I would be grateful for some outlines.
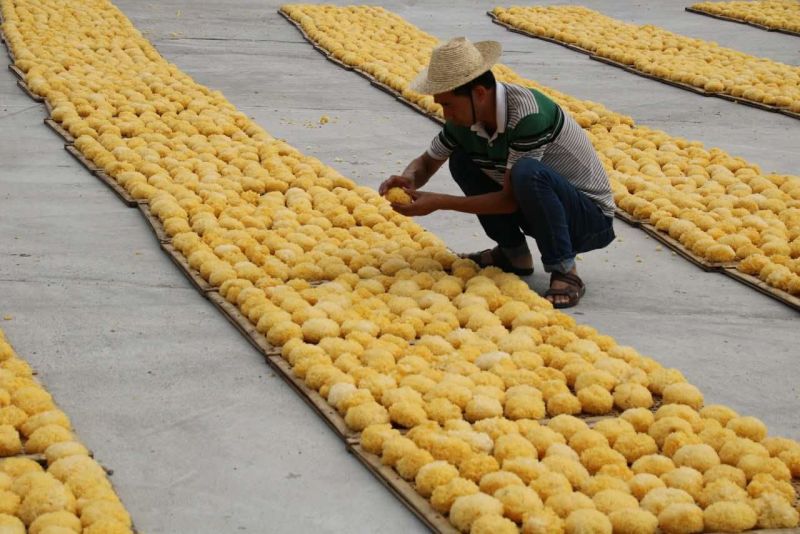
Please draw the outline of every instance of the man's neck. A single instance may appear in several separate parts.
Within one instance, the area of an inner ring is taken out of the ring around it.
[[[490,90],[489,94],[487,96],[487,103],[485,107],[477,113],[477,120],[483,124],[484,128],[489,135],[493,135],[498,128],[497,121],[497,117],[496,88]]]

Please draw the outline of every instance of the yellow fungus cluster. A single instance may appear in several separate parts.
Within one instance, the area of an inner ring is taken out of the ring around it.
[[[761,521],[780,526],[797,525],[785,471],[797,468],[798,443],[767,436],[762,424],[723,407],[702,408],[703,396],[676,369],[669,369],[558,311],[515,276],[456,257],[434,236],[392,210],[387,200],[267,134],[223,98],[164,61],[116,8],[101,0],[86,1],[78,11],[56,0],[3,3],[4,31],[31,87],[53,106],[53,118],[76,137],[76,146],[138,199],[143,199],[191,266],[246,316],[291,365],[293,374],[330,403],[361,438],[361,445],[414,484],[459,530],[477,532],[578,532],[595,523],[606,530],[663,521],[649,509],[664,508],[666,525],[685,510],[668,506],[695,503],[697,469],[717,469],[708,447],[681,451],[683,446],[708,444],[730,471],[751,484],[742,488],[764,504],[751,507]],[[589,427],[577,414],[608,412],[615,406],[625,412]],[[630,124],[597,106],[607,127]],[[631,514],[619,514],[617,502],[632,506],[631,495],[642,502]],[[654,396],[661,396],[665,405],[653,414]],[[70,463],[52,474],[57,478],[69,475]],[[675,490],[663,497],[650,493],[663,487]],[[674,492],[686,492],[691,500],[672,498]]]
[[[711,42],[679,35],[652,25],[637,25],[623,22],[579,6],[549,6],[545,7],[527,7],[495,8],[492,13],[502,22],[531,34],[576,46],[597,56],[609,59],[655,77],[689,85],[710,93],[720,93],[800,113],[800,68],[764,58],[755,57]]]
[[[220,292],[255,319],[268,338],[278,329],[283,355],[293,366],[293,372],[337,409],[351,429],[361,432],[361,446],[401,474],[462,532],[578,532],[595,527],[607,532],[675,532],[684,524],[724,530],[793,527],[799,524],[791,478],[800,475],[800,443],[768,436],[763,423],[720,405],[704,406],[704,396],[675,369],[668,369],[553,310],[515,277],[490,268],[479,271],[462,259],[451,264],[453,273],[408,269],[366,277],[348,273],[314,287],[295,280],[262,290],[240,280],[224,284]],[[589,425],[580,415],[611,412],[615,405],[623,413]],[[664,404],[654,411],[654,394]]]
[[[51,397],[33,377],[27,363],[19,357],[0,329],[0,434],[0,531],[21,534],[50,532],[47,528],[52,526],[54,532],[62,532],[55,527],[86,534],[120,534],[131,533],[131,519],[112,487],[103,468],[89,456],[89,452],[74,436],[69,419],[54,403]],[[41,455],[46,462],[46,468],[36,461],[31,455]]]
[[[401,188],[397,187],[394,187],[389,189],[386,193],[385,198],[390,202],[395,204],[408,205],[412,203],[412,197]]]
[[[767,437],[761,424],[752,418],[742,417],[724,406],[712,405],[697,409],[677,401],[653,411],[635,408],[592,424],[571,415],[558,415],[547,422],[494,416],[471,423],[457,416],[440,424],[434,421],[422,422],[404,434],[387,421],[366,426],[360,444],[402,475],[462,532],[484,532],[484,523],[502,532],[651,532],[737,532],[754,528],[792,528],[799,523],[791,481],[800,466],[788,457],[800,453],[800,444],[791,440]],[[424,407],[426,395],[417,381],[407,390],[416,392],[417,404]]]
[[[676,239],[695,255],[712,262],[737,264],[743,272],[757,276],[772,286],[794,295],[800,294],[800,177],[763,173],[758,166],[716,148],[708,149],[699,142],[671,136],[664,132],[634,125],[630,118],[613,112],[597,103],[581,101],[523,78],[504,65],[496,65],[493,70],[500,81],[536,88],[554,99],[584,127],[609,174],[618,207]],[[295,4],[282,6],[283,12],[294,20],[312,40],[341,60],[389,85],[405,99],[418,105],[434,115],[441,116],[441,109],[430,97],[409,91],[408,85],[427,61],[436,40],[391,12],[375,7],[341,7]]]
[[[31,454],[43,453],[49,446],[56,443],[74,441],[71,424],[67,416],[56,407],[49,393],[34,379],[31,368],[24,360],[20,359],[0,331],[0,456],[5,457],[26,453]]]
[[[761,25],[773,30],[782,30],[800,33],[800,4],[795,0],[752,0],[750,1],[704,2],[691,5],[693,9],[716,15],[722,16],[757,25]]]

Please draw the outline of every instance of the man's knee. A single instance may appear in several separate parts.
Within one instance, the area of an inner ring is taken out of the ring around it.
[[[525,191],[534,193],[540,190],[542,186],[549,183],[549,174],[546,170],[546,166],[539,161],[532,158],[522,158],[512,167],[510,176],[513,190],[517,192]]]
[[[525,157],[517,161],[512,168],[511,173],[512,180],[522,180],[526,178],[530,178],[539,179],[546,178],[547,174],[547,166],[540,161],[529,157]]]

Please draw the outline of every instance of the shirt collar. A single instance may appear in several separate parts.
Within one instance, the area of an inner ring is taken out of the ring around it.
[[[496,116],[497,128],[493,135],[489,136],[483,123],[479,122],[472,125],[470,129],[482,137],[488,139],[491,144],[499,135],[505,132],[507,117],[507,98],[506,89],[503,84],[498,82],[495,89],[496,97]]]

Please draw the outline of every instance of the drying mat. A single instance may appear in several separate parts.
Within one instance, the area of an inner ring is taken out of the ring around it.
[[[789,293],[776,288],[767,284],[758,277],[744,273],[735,268],[726,268],[723,272],[728,276],[740,282],[745,284],[762,293],[778,300],[800,312],[800,298],[794,296]]]
[[[727,268],[735,268],[738,262],[711,262],[695,254],[679,241],[673,238],[668,234],[657,229],[650,223],[640,225],[643,231],[687,260],[707,272],[719,272]]]
[[[776,106],[772,106],[743,98],[718,92],[709,92],[695,86],[663,78],[641,71],[632,66],[597,55],[593,52],[552,38],[544,37],[516,28],[509,24],[499,20],[493,12],[486,12],[493,22],[510,30],[530,37],[558,44],[587,55],[593,60],[617,67],[634,74],[656,81],[692,92],[707,97],[715,97],[757,108],[763,110],[778,113],[800,119],[800,113],[793,112]]]
[[[328,59],[346,70],[356,70],[351,66],[341,61],[331,54],[323,47],[317,44],[305,31],[300,24],[295,21],[281,9],[279,9],[278,14],[283,17],[293,25],[312,46],[315,49],[322,54]],[[370,77],[367,74],[360,71],[356,71],[360,74],[366,77]]]
[[[718,272],[746,285],[800,312],[800,298],[794,296],[788,292],[767,284],[756,277],[741,272],[736,268],[737,262],[727,262],[719,263],[711,262],[696,255],[678,241],[667,234],[658,230],[652,225],[648,223],[641,225],[641,229],[649,235],[693,264],[707,272]]]
[[[34,93],[27,85],[24,78],[24,74],[17,67],[12,64],[9,65],[9,70],[11,70],[17,78],[17,84],[30,98],[36,102],[43,102],[44,100],[41,96]]]
[[[512,32],[518,33],[529,37],[533,37],[542,40],[565,47],[571,50],[588,55],[593,55],[590,51],[573,44],[558,40],[554,38],[543,36],[539,36],[518,28],[500,20],[492,11],[487,11],[487,15],[491,18],[493,22],[503,27]]]
[[[91,162],[72,144],[65,144],[65,150],[83,165],[86,169],[114,192],[117,197],[128,207],[135,207],[142,203],[146,204],[146,201],[138,201],[132,197],[119,183]]]
[[[636,218],[632,215],[618,207],[615,210],[616,217],[631,226],[636,227],[640,227],[648,221],[645,220],[640,220]]]
[[[229,321],[265,358],[270,367],[293,389],[306,401],[316,413],[322,417],[335,433],[345,441],[358,439],[358,434],[348,428],[342,416],[316,391],[310,388],[292,372],[290,364],[282,358],[280,349],[273,347],[238,308],[216,292],[210,292],[205,295],[214,305]]]
[[[14,64],[9,64],[8,66],[9,70],[13,73],[18,81],[23,81],[24,83],[25,78],[25,74]]]
[[[731,22],[749,25],[770,32],[784,33],[786,34],[800,37],[800,32],[796,32],[791,30],[776,28],[740,19],[719,14],[710,13],[693,7],[686,7],[685,11],[710,17]]]
[[[11,47],[7,41],[1,27],[0,28],[0,41],[5,46],[10,63],[13,64],[17,61],[16,60],[11,49]],[[2,24],[2,16],[0,16],[0,24]]]
[[[201,275],[190,266],[181,252],[174,248],[174,246],[168,243],[162,243],[161,247],[172,261],[176,264],[181,271],[198,291],[204,294],[218,289],[212,287]]]
[[[348,450],[386,487],[433,532],[448,534],[458,534],[458,530],[441,514],[435,511],[427,499],[418,494],[411,483],[402,478],[398,473],[391,468],[382,464],[379,456],[366,452],[359,444],[348,444]]]
[[[145,203],[139,203],[137,206],[148,224],[155,235],[156,239],[162,244],[167,244],[171,243],[171,239],[165,230],[162,223],[159,218],[151,213],[149,209],[149,204]]]
[[[319,393],[307,387],[303,381],[294,376],[290,363],[278,355],[267,357],[266,360],[272,369],[279,374],[284,381],[291,386],[316,413],[321,416],[326,423],[345,443],[359,440],[359,434],[349,429],[346,424],[342,416],[331,406],[327,402]]]
[[[796,119],[800,119],[800,113],[796,113],[786,109],[775,106],[771,106],[763,103],[723,93],[713,92],[706,91],[695,86],[658,77],[642,71],[628,65],[603,57],[595,55],[590,55],[590,59],[620,68],[628,72],[653,80],[689,91],[707,97],[714,97],[763,110],[782,114]]]
[[[66,144],[71,145],[74,143],[74,137],[67,131],[57,122],[51,118],[44,118],[44,124],[50,128],[64,140]]]
[[[228,301],[221,295],[217,292],[210,292],[206,296],[226,317],[249,342],[260,352],[266,357],[281,356],[281,351],[270,344],[264,335],[260,333],[248,318],[233,304]]]
[[[65,144],[65,150],[71,155],[80,163],[91,173],[93,174],[101,170],[95,164],[90,161],[76,148],[70,144]]]
[[[73,145],[74,137],[50,117],[44,119],[45,124],[58,134],[67,144],[65,148],[68,152],[80,162],[95,176],[108,187],[129,207],[135,207],[142,202],[133,199],[127,191],[115,180],[85,158]],[[52,108],[46,100],[40,96],[33,93],[24,81],[24,73],[12,64],[9,69],[17,78],[17,85],[30,97],[35,101],[45,104],[49,116],[52,112]],[[2,41],[10,52],[10,50],[7,43],[3,37]]]
[[[129,207],[136,207],[140,202],[130,196],[130,195],[119,183],[83,156],[83,154],[72,144],[75,138],[57,122],[49,117],[44,119],[44,123],[65,141],[65,149],[85,167],[92,174],[107,186]],[[18,86],[36,101],[45,103],[49,115],[53,109],[47,104],[45,100],[37,95],[32,94],[22,79],[17,81]],[[20,76],[22,72],[12,65],[9,65],[10,70]]]

